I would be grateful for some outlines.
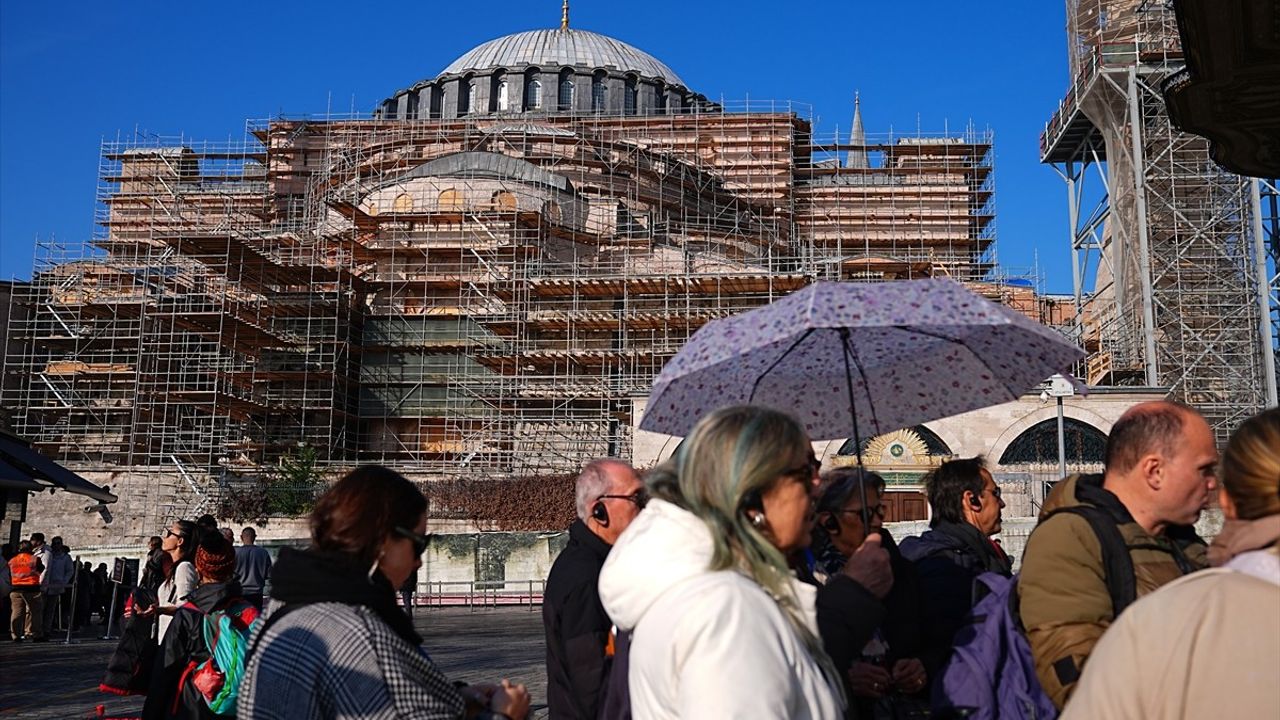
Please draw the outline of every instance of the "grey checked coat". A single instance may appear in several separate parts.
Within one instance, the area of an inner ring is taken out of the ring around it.
[[[251,657],[239,692],[238,717],[266,720],[391,720],[397,718],[452,720],[463,717],[465,700],[421,649],[413,646],[395,632],[368,607],[335,603],[318,603],[299,607],[266,627],[266,633]],[[282,607],[273,602],[268,616]]]

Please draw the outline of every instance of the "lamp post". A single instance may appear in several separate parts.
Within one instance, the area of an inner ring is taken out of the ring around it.
[[[1064,397],[1076,395],[1074,386],[1071,381],[1057,373],[1049,378],[1045,394],[1056,399],[1057,407],[1057,426],[1059,473],[1059,479],[1066,477],[1065,439],[1064,418]]]

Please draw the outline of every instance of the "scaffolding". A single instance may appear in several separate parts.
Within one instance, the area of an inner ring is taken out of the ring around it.
[[[1089,353],[1087,375],[1090,384],[1168,386],[1171,396],[1201,409],[1222,441],[1239,422],[1276,401],[1271,342],[1265,302],[1268,285],[1259,218],[1258,183],[1225,172],[1210,160],[1207,140],[1177,131],[1170,123],[1160,90],[1162,81],[1183,65],[1174,13],[1168,3],[1149,0],[1067,0],[1071,86],[1041,138],[1041,159],[1056,168],[1067,184],[1076,314],[1073,332]]]
[[[17,300],[29,311],[9,331],[29,348],[6,369],[22,380],[6,399],[18,433],[73,466],[170,473],[190,488],[155,494],[156,517],[178,514],[216,487],[263,471],[300,444],[314,447],[332,470],[365,461],[387,464],[424,479],[521,477],[573,471],[591,457],[630,455],[634,401],[647,395],[657,371],[702,324],[765,304],[820,279],[880,280],[948,275],[1050,323],[1066,320],[1060,305],[1040,299],[1029,284],[1007,284],[994,275],[993,153],[991,132],[868,136],[857,116],[851,133],[816,137],[801,108],[789,104],[757,104],[646,116],[572,113],[426,120],[354,116],[250,121],[243,141],[223,144],[135,137],[103,143],[98,232],[81,248],[43,247],[32,281]]]

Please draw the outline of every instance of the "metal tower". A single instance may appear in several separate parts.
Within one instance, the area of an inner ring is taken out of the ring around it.
[[[1090,353],[1087,373],[1090,384],[1169,387],[1170,396],[1201,409],[1221,440],[1242,420],[1277,401],[1272,307],[1277,293],[1274,272],[1268,272],[1268,253],[1275,255],[1274,235],[1264,223],[1263,198],[1271,187],[1264,182],[1227,173],[1210,160],[1207,140],[1179,131],[1170,124],[1160,87],[1164,79],[1183,67],[1180,40],[1171,4],[1154,0],[1066,0],[1071,86],[1041,137],[1041,161],[1054,167],[1067,183],[1078,337]]]

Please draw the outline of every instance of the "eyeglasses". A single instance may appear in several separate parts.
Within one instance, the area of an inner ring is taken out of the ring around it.
[[[420,556],[425,552],[434,536],[433,534],[421,534],[404,528],[399,526],[393,528],[396,535],[409,539],[412,543],[415,556]]]
[[[163,537],[171,537],[186,538],[186,535],[182,533],[172,531],[172,528],[165,528],[163,532]]]
[[[782,472],[781,476],[802,476],[807,479],[813,477],[819,473],[821,466],[821,461],[817,459],[815,455],[810,454],[805,464]]]
[[[643,509],[646,505],[649,499],[648,491],[644,488],[640,488],[632,493],[623,495],[617,494],[607,494],[601,495],[596,499],[623,499],[635,503],[639,509]]]

